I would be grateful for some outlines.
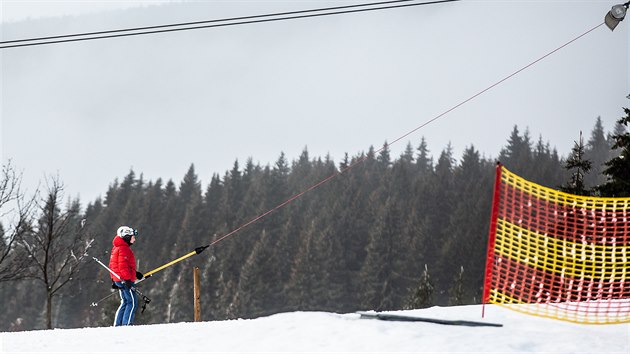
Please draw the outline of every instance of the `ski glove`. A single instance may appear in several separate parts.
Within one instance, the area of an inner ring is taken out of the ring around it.
[[[143,273],[136,271],[136,278],[139,280],[144,278],[144,277]]]
[[[134,284],[135,283],[129,280],[124,280],[123,283],[126,289],[131,289]]]
[[[121,289],[116,285],[116,283],[112,281],[112,285],[111,288],[117,290]]]

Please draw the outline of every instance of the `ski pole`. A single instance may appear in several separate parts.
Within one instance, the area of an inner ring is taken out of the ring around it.
[[[151,302],[151,299],[146,296],[136,288],[132,289],[139,295],[140,295],[143,301],[143,304],[141,313],[142,313],[146,310],[146,306]],[[108,295],[102,298],[95,302],[92,302],[90,306],[95,307],[96,307],[103,301],[107,299],[117,293],[118,292],[113,292]]]
[[[122,278],[107,266],[98,259],[96,257],[92,257],[93,259],[94,260],[106,269],[112,274],[118,278],[118,279],[122,281]]]
[[[117,277],[118,279],[122,281],[122,278],[112,270],[95,257],[92,257],[94,260],[106,269],[113,275]],[[140,282],[146,278],[146,275],[144,278],[134,282],[134,285]]]
[[[199,254],[211,245],[207,245],[205,246],[201,246],[194,249],[194,250],[187,254],[163,265],[144,274],[144,279],[161,270],[181,261],[185,259],[194,255]]]
[[[108,295],[95,302],[92,302],[90,306],[95,307],[96,307],[103,301],[107,299],[113,295],[117,293],[115,292],[113,292]]]
[[[142,309],[141,313],[144,313],[145,309],[146,311],[146,307],[151,301],[151,299],[150,299],[142,293],[136,288],[134,288],[134,291],[141,296],[141,297],[143,301]]]

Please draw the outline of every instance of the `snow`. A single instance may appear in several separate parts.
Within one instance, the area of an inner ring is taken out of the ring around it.
[[[356,313],[342,314],[319,312],[302,312],[282,313],[260,318],[193,323],[181,323],[124,327],[68,329],[0,333],[0,353],[179,353],[183,352],[296,353],[416,353],[630,353],[630,324],[584,325],[525,315],[494,305],[486,305],[485,317],[481,319],[481,305],[471,305],[392,312],[401,315],[440,319],[461,320],[503,324],[503,327],[463,327],[421,322],[398,322],[363,319]]]

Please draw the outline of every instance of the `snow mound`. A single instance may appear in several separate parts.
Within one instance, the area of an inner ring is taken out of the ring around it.
[[[363,319],[357,314],[338,314],[322,312],[302,312],[282,313],[260,318],[193,323],[181,323],[125,327],[90,328],[0,333],[0,353],[48,353],[52,352],[75,353],[142,353],[191,352],[302,353],[307,352],[330,353],[350,352],[357,353],[433,352],[440,353],[630,353],[630,324],[600,325],[583,325],[524,315],[493,305],[486,305],[485,318],[481,318],[481,305],[448,307],[433,307],[428,309],[391,312],[400,315],[452,320],[460,320],[503,324],[503,327],[476,327],[454,326],[420,322],[398,322]]]

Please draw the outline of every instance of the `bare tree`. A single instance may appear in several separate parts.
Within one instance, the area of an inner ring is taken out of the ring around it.
[[[17,173],[9,160],[7,163],[2,165],[2,171],[0,177],[0,220],[8,221],[6,228],[0,221],[0,282],[12,280],[18,280],[24,278],[30,263],[28,255],[22,248],[18,247],[18,243],[21,238],[30,228],[30,224],[34,203],[34,198],[26,199],[20,188],[21,184],[22,176]]]
[[[53,299],[63,287],[72,281],[78,274],[81,267],[87,259],[87,251],[90,247],[93,240],[88,239],[83,232],[80,217],[80,206],[78,200],[69,203],[63,211],[60,204],[63,197],[63,187],[58,177],[49,179],[47,193],[38,206],[41,214],[31,232],[23,237],[21,243],[33,261],[30,277],[42,283],[45,287],[47,296],[46,303],[46,324],[48,329],[52,328],[52,303]]]

